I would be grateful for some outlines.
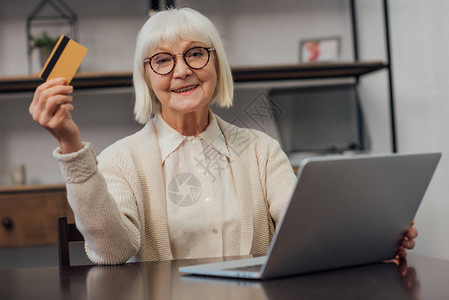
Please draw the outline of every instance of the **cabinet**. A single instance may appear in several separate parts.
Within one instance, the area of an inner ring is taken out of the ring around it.
[[[67,215],[69,222],[74,223],[74,218],[73,214],[67,202],[65,186],[61,185],[49,185],[47,186],[30,186],[20,187],[0,188],[0,218],[1,222],[0,231],[0,247],[38,246],[39,245],[55,245],[57,242],[57,217]]]

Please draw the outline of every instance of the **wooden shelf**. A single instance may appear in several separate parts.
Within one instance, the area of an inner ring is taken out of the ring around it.
[[[102,88],[123,87],[132,86],[132,72],[115,72],[113,73],[80,73],[75,76],[71,83],[75,89]],[[0,77],[0,93],[23,92],[35,90],[37,86],[44,81],[37,76],[27,76],[5,77]]]
[[[263,81],[286,80],[309,79],[331,78],[352,77],[358,77],[387,67],[387,65],[379,61],[373,62],[336,63],[326,63],[306,64],[296,65],[274,66],[248,67],[237,67],[232,69],[235,82]]]
[[[235,82],[267,81],[282,80],[312,79],[327,78],[352,77],[358,77],[368,73],[387,68],[385,63],[378,61],[372,62],[336,63],[320,63],[314,64],[263,66],[251,67],[236,67],[232,69],[233,75]],[[132,86],[132,72],[115,72],[111,73],[81,73],[76,75],[71,84],[77,89],[101,88],[124,87],[128,87]],[[5,93],[34,91],[37,86],[44,81],[36,76],[0,77],[0,93]]]
[[[67,190],[64,184],[53,184],[51,185],[31,185],[9,186],[1,186],[0,189],[0,195],[7,194],[22,193],[43,192],[63,191]]]

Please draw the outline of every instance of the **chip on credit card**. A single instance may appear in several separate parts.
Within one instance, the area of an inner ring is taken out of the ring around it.
[[[83,46],[75,41],[64,35],[61,35],[45,64],[39,76],[41,78],[47,81],[54,78],[60,78],[62,77],[66,79],[66,84],[69,84],[77,71],[88,50]]]

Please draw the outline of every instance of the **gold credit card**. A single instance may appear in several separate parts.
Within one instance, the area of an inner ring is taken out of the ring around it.
[[[58,78],[62,77],[66,79],[66,84],[69,84],[74,76],[87,52],[87,48],[64,35],[61,35],[45,64],[39,76],[41,78],[47,81],[53,78]]]

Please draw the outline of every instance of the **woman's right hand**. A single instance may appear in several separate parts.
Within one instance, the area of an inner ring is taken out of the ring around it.
[[[75,108],[71,103],[73,99],[72,94],[73,90],[73,86],[65,85],[65,78],[57,78],[48,81],[37,87],[31,104],[29,108],[29,112],[35,121],[50,132],[54,136],[58,142],[62,153],[71,153],[80,150],[83,146],[78,127],[73,120],[70,112]]]

